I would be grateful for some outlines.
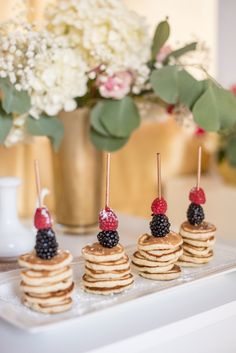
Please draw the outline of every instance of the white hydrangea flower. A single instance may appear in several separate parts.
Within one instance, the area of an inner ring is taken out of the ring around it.
[[[37,61],[37,65],[33,76],[29,80],[29,84],[32,89],[31,92],[31,99],[34,112],[36,107],[39,111],[43,111],[50,115],[56,115],[60,110],[70,111],[74,110],[76,107],[75,97],[80,97],[85,95],[87,91],[87,82],[88,78],[86,72],[88,67],[82,59],[78,50],[67,48],[55,48],[50,54],[47,59],[43,61],[41,60]]]
[[[70,111],[76,108],[75,98],[85,95],[87,91],[87,73],[88,67],[81,55],[79,48],[69,48],[68,42],[65,39],[62,41],[56,39],[53,34],[46,32],[38,32],[27,24],[22,25],[15,24],[14,28],[12,21],[7,24],[3,24],[0,28],[0,77],[8,77],[11,83],[15,85],[17,91],[26,90],[31,98],[32,107],[30,114],[36,118],[43,112],[49,115],[56,115],[62,110]],[[9,53],[8,48],[13,48]]]
[[[71,47],[78,48],[91,69],[95,68],[103,64],[107,75],[112,76],[118,72],[125,71],[132,71],[134,78],[134,84],[138,92],[142,90],[143,83],[147,81],[149,71],[146,65],[150,57],[150,48],[151,42],[146,23],[143,18],[128,9],[121,0],[59,0],[54,4],[50,5],[46,12],[47,20],[47,28],[56,35],[60,37],[68,40]]]

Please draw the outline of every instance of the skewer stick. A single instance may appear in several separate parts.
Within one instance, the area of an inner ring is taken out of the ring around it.
[[[41,199],[41,189],[40,178],[39,167],[39,163],[37,159],[34,162],[35,175],[36,185],[37,192],[38,198],[39,206],[41,209],[42,204]]]
[[[199,189],[200,185],[201,172],[201,168],[202,152],[202,148],[203,147],[199,146],[198,151],[198,163],[197,178],[197,189]]]
[[[108,207],[109,207],[110,193],[110,164],[111,154],[109,153],[107,153],[106,170],[106,201],[105,206]]]
[[[160,153],[157,153],[157,188],[158,198],[159,198],[163,197],[161,195],[161,157]]]

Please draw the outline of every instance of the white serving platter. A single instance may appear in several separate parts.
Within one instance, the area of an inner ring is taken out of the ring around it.
[[[157,296],[161,292],[166,292],[171,290],[175,290],[176,287],[189,285],[193,282],[200,281],[234,271],[236,270],[236,249],[230,247],[223,244],[217,244],[215,248],[215,255],[213,260],[209,264],[196,268],[183,269],[181,277],[175,280],[162,282],[145,279],[139,276],[133,268],[135,283],[132,288],[123,293],[106,296],[96,295],[85,293],[81,287],[81,279],[83,272],[84,263],[81,258],[76,262],[73,265],[76,288],[73,295],[74,304],[71,310],[62,314],[51,315],[47,315],[34,312],[24,306],[21,302],[21,292],[19,286],[20,281],[19,270],[12,271],[0,274],[0,318],[1,318],[18,327],[30,332],[39,332],[63,323],[79,320],[89,314],[96,313],[100,310],[108,310],[112,307],[138,298],[145,301],[146,296],[152,294]],[[131,256],[135,249],[135,245],[127,249],[127,253]]]

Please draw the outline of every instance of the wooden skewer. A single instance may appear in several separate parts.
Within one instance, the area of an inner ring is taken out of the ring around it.
[[[158,198],[159,198],[163,197],[161,195],[161,157],[160,153],[157,153],[157,188]]]
[[[111,154],[109,153],[107,153],[106,170],[106,197],[105,206],[108,207],[109,207],[110,195],[110,164]]]
[[[198,190],[200,188],[200,184],[201,172],[201,168],[202,152],[202,148],[203,147],[199,146],[198,151],[198,163],[197,178],[197,183],[196,185]]]
[[[36,185],[37,192],[38,198],[39,206],[41,209],[42,204],[41,199],[41,189],[40,178],[39,167],[39,163],[37,159],[34,162],[35,175]]]

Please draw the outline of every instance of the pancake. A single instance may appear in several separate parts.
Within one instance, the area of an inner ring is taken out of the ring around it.
[[[183,238],[185,244],[189,244],[194,246],[197,247],[213,247],[213,246],[215,243],[215,237],[213,236],[209,237],[208,239],[204,240],[203,239],[199,240],[195,240],[184,237]]]
[[[92,278],[105,279],[121,278],[129,274],[130,274],[130,266],[128,269],[122,270],[103,271],[94,270],[87,268],[87,264],[85,267],[85,274],[86,274],[92,277]]]
[[[187,221],[185,221],[181,226],[180,231],[180,235],[187,238],[191,239],[200,240],[207,240],[211,237],[215,235],[216,229],[216,227],[214,225],[204,221],[199,225],[192,225]]]
[[[181,250],[182,247],[180,246],[178,246],[172,249],[163,250],[159,249],[155,250],[148,250],[148,253],[152,255],[166,255],[171,254],[176,251],[179,250]],[[143,249],[142,251],[144,251]]]
[[[192,268],[203,266],[204,264],[195,263],[181,260],[178,260],[176,264],[180,266],[181,267],[194,267]]]
[[[133,261],[132,264],[137,271],[139,272],[156,273],[163,273],[167,272],[173,268],[174,267],[174,263],[166,266],[164,267],[154,266],[156,267],[151,267],[135,264]]]
[[[23,291],[28,293],[43,293],[56,292],[60,290],[64,290],[69,288],[72,284],[72,278],[70,278],[54,283],[48,283],[44,285],[36,286],[29,285],[21,281],[20,286]]]
[[[52,259],[48,260],[42,259],[38,257],[34,251],[30,253],[26,254],[20,256],[18,260],[19,265],[22,267],[29,268],[27,269],[38,271],[42,270],[49,271],[58,270],[64,267],[69,265],[72,261],[73,258],[69,251],[59,250],[57,255],[52,258]]]
[[[199,256],[187,253],[188,252],[184,252],[184,254],[180,257],[180,261],[195,263],[199,264],[203,264],[207,263],[211,260],[213,259],[213,251],[210,251],[209,254],[203,256]]]
[[[71,297],[74,287],[74,283],[72,283],[72,284],[68,289],[55,292],[48,293],[43,295],[32,293],[24,293],[24,297],[26,301],[32,303],[45,304],[54,304],[59,303],[65,300],[66,299]]]
[[[119,244],[116,246],[112,248],[107,248],[103,247],[100,243],[97,242],[93,244],[85,246],[82,250],[82,253],[85,259],[91,262],[96,263],[112,261],[116,261],[122,259],[124,256],[124,250],[123,246]]]
[[[175,261],[176,263],[176,258],[165,262],[161,262],[150,260],[146,258],[138,251],[137,251],[133,254],[133,258],[132,260],[134,264],[141,265],[149,267],[164,267],[174,263]]]
[[[130,284],[133,282],[133,276],[130,272],[129,274],[121,278],[106,279],[102,278],[103,279],[93,278],[91,277],[86,274],[83,275],[82,280],[85,287],[92,288],[111,288],[129,285]]]
[[[25,299],[24,301],[24,305],[35,311],[47,314],[53,314],[60,313],[66,311],[70,309],[73,303],[71,298],[66,298],[65,300],[60,303],[48,305],[44,304],[33,303],[29,302]]]
[[[133,280],[129,285],[123,286],[118,286],[111,289],[112,288],[97,288],[84,286],[84,290],[89,293],[102,295],[106,295],[117,294],[122,292],[132,287],[134,282]]]
[[[181,270],[179,266],[175,265],[174,266],[171,270],[170,270],[164,273],[150,273],[143,271],[145,272],[139,272],[140,276],[141,276],[148,279],[157,280],[172,280],[177,278],[180,277],[181,274]]]
[[[158,250],[156,249],[167,250],[172,249],[180,246],[183,242],[182,237],[178,234],[171,231],[170,233],[163,237],[156,237],[146,234],[141,235],[138,240],[138,249],[141,250],[147,251],[152,250]]]
[[[48,283],[49,284],[53,282],[57,282],[62,281],[68,278],[72,277],[72,270],[69,265],[66,267],[56,271],[43,271],[23,270],[21,272],[21,277],[24,283],[29,285],[36,286],[44,285]]]
[[[120,260],[103,262],[98,263],[87,261],[86,262],[86,267],[92,270],[104,271],[123,270],[127,269],[131,266],[130,265],[129,259],[127,255],[124,255]]]
[[[212,247],[196,247],[192,245],[184,243],[183,248],[186,251],[191,254],[196,255],[203,255],[203,256],[208,254],[211,250],[212,252]]]
[[[154,255],[150,253],[148,252],[150,251],[146,251],[140,250],[139,252],[142,256],[149,260],[160,262],[165,262],[173,260],[177,261],[176,260],[182,255],[183,251],[181,247],[180,249],[173,252],[169,254],[159,255]]]

